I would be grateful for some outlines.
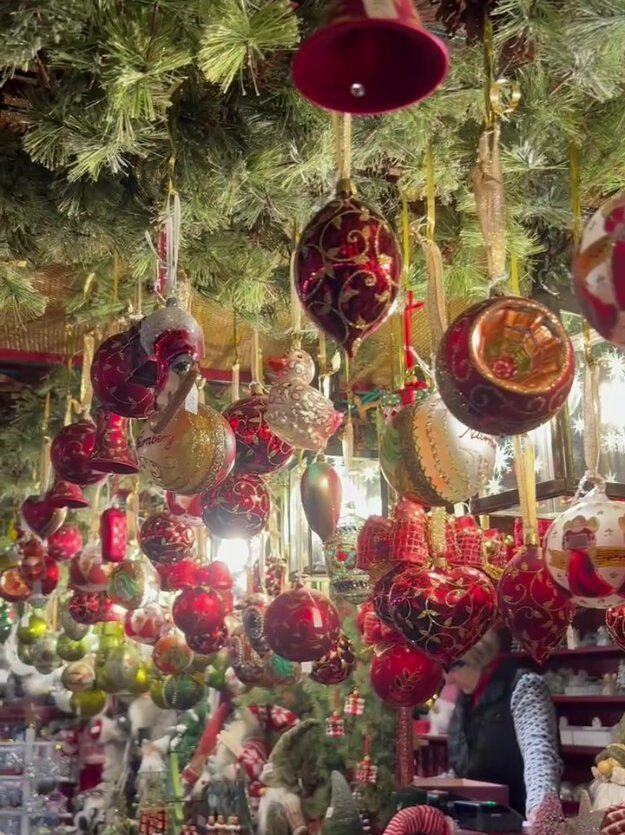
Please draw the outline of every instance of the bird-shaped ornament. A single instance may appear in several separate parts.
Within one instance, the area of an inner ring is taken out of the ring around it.
[[[299,348],[279,358],[268,358],[268,364],[275,380],[269,392],[266,421],[271,431],[284,441],[298,448],[315,451],[324,450],[329,439],[336,431],[342,422],[343,414],[335,409],[331,401],[311,385],[315,372],[314,361],[308,353]]]

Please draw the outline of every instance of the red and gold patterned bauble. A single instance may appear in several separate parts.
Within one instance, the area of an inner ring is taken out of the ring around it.
[[[201,494],[186,496],[176,494],[169,491],[165,491],[165,502],[168,511],[185,523],[194,527],[198,527],[203,525],[201,506]]]
[[[388,423],[381,438],[380,464],[384,477],[397,493],[429,506],[436,506],[465,501],[479,492],[491,477],[495,461],[496,445],[494,439],[482,433],[470,430],[455,417],[436,391],[424,399],[403,407]]]
[[[119,507],[110,507],[103,511],[100,517],[100,530],[101,550],[103,559],[109,562],[118,563],[125,559],[127,546],[127,522],[126,515]]]
[[[353,356],[362,341],[379,327],[386,318],[397,295],[402,267],[400,249],[393,230],[386,220],[355,197],[350,187],[346,187],[314,216],[303,231],[298,244],[295,261],[294,283],[304,310],[320,328],[343,347],[349,356]]]
[[[625,603],[620,605],[612,607],[606,611],[605,623],[609,634],[612,638],[616,646],[625,650]]]
[[[251,538],[263,530],[268,520],[270,509],[270,500],[268,490],[262,479],[257,476],[234,473],[215,490],[204,493],[202,500],[204,521],[210,532],[221,539],[236,538]]]
[[[225,419],[211,407],[199,405],[197,413],[188,412],[185,408],[180,408],[163,431],[157,434],[149,423],[145,423],[137,442],[137,449],[141,468],[153,483],[166,490],[185,495],[192,495],[218,487],[233,468],[236,444],[233,433]]]
[[[378,697],[388,704],[407,707],[421,704],[433,696],[439,689],[442,682],[443,674],[440,665],[417,649],[404,643],[397,643],[386,647],[372,659],[370,670],[370,679],[373,688]]]
[[[202,566],[197,569],[197,584],[208,586],[216,590],[223,591],[228,591],[232,588],[233,582],[231,573],[226,563],[222,561],[214,561]]]
[[[69,524],[63,524],[57,531],[49,536],[47,540],[48,554],[58,562],[63,562],[71,559],[79,553],[82,548],[83,541],[80,531],[75,525]]]
[[[381,623],[394,630],[394,623],[390,606],[390,593],[394,582],[402,573],[408,569],[409,565],[404,565],[397,563],[393,568],[382,575],[378,580],[373,590],[372,599],[375,613],[381,622]]]
[[[159,639],[167,622],[166,613],[158,603],[148,603],[145,607],[127,611],[124,621],[124,629],[127,636],[145,644],[152,645]]]
[[[568,596],[555,583],[546,569],[541,549],[537,546],[529,545],[518,549],[514,557],[506,566],[498,584],[499,611],[513,635],[536,662],[543,665],[552,649],[558,646],[572,620],[575,608]]]
[[[154,414],[156,407],[156,393],[154,389],[149,388],[133,380],[133,375],[146,360],[147,356],[141,347],[138,326],[129,330],[115,335],[101,343],[95,351],[90,370],[92,384],[95,395],[102,406],[115,414],[128,418],[144,419]]]
[[[211,632],[204,634],[190,634],[186,636],[187,643],[194,653],[201,655],[210,655],[218,651],[225,645],[228,633],[226,628],[223,624]]]
[[[593,216],[585,227],[578,250],[573,261],[573,285],[583,313],[593,328],[605,339],[619,346],[625,346],[625,233],[625,193],[621,192],[607,201]]]
[[[74,591],[67,604],[69,614],[73,620],[80,624],[90,625],[115,619],[112,609],[113,603],[108,597],[105,592],[92,592]]]
[[[500,297],[477,303],[461,314],[446,331],[439,346],[436,364],[436,375],[440,393],[446,405],[456,418],[471,429],[491,435],[514,435],[528,432],[546,422],[558,412],[566,400],[573,382],[575,367],[571,342],[559,318],[543,305],[529,298],[513,297]]]
[[[570,596],[574,603],[583,607],[603,609],[619,604],[625,600],[625,505],[621,502],[608,500],[604,484],[599,484],[555,518],[544,538],[544,550],[546,567],[554,581]]]
[[[38,572],[35,576],[22,570],[24,580],[29,587],[34,591],[42,595],[46,596],[52,593],[58,584],[59,578],[59,567],[56,561],[49,556],[46,556],[43,563],[42,571]]]
[[[356,660],[354,649],[347,635],[341,634],[329,651],[320,659],[314,663],[309,677],[318,683],[326,685],[334,685],[346,680],[353,670]]]
[[[269,647],[280,656],[290,661],[302,662],[319,660],[330,650],[338,637],[340,622],[337,609],[329,599],[318,591],[300,586],[282,593],[269,604],[265,613],[265,635]]]
[[[217,592],[210,589],[197,586],[185,589],[178,595],[173,604],[172,615],[175,625],[187,635],[199,635],[212,632],[222,625],[225,615],[222,602]]]
[[[47,501],[46,499],[31,495],[21,504],[21,512],[24,522],[29,529],[38,536],[44,539],[50,536],[61,527],[65,519],[67,511],[66,508],[60,508]]]
[[[496,593],[488,577],[479,570],[469,567],[458,566],[445,570],[429,570],[416,566],[410,566],[395,577],[388,595],[388,606],[394,627],[406,640],[440,663],[447,664],[463,655],[492,627],[496,616]]]
[[[143,551],[153,563],[162,564],[171,564],[193,556],[195,545],[195,536],[192,528],[180,519],[166,512],[159,512],[153,514],[146,519],[141,527],[139,538],[139,543]]]
[[[197,585],[196,579],[197,571],[197,565],[191,560],[185,560],[171,565],[158,565],[157,569],[160,580],[161,589],[166,592],[176,591]]]
[[[101,483],[108,478],[106,474],[96,471],[92,468],[90,459],[94,449],[96,433],[95,424],[89,420],[81,420],[62,428],[56,435],[51,446],[51,460],[56,473],[62,479],[81,486]]]
[[[14,566],[5,570],[0,573],[0,597],[5,600],[12,603],[22,602],[28,599],[31,595],[31,590],[25,581],[18,567]]]
[[[164,636],[157,641],[153,649],[152,658],[155,667],[164,674],[169,675],[183,672],[190,666],[193,656],[193,652],[182,635],[173,633]]]
[[[74,557],[69,563],[69,583],[70,587],[84,591],[101,591],[105,589],[108,581],[111,565],[103,562],[101,550],[98,543],[90,542],[85,547],[82,552]]]
[[[293,455],[293,447],[280,439],[269,429],[265,419],[267,407],[267,396],[254,393],[252,396],[238,400],[224,410],[223,415],[230,425],[236,440],[236,452],[235,469],[237,473],[263,475],[275,472],[288,464]]]
[[[356,564],[359,569],[367,572],[375,583],[385,573],[389,570],[391,564],[390,557],[390,549],[392,540],[393,524],[391,520],[384,517],[369,516],[358,533],[357,544]]]
[[[90,463],[92,469],[99,472],[125,475],[139,473],[139,465],[134,447],[128,442],[128,419],[100,407],[95,411],[96,432],[95,443]]]

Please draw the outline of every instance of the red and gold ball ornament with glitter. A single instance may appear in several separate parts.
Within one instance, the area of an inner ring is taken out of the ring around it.
[[[397,706],[414,706],[425,702],[435,694],[441,685],[443,674],[440,665],[418,649],[405,643],[401,644],[395,643],[384,648],[371,660],[370,671],[370,681],[375,692],[385,703]]]
[[[282,593],[270,603],[265,613],[265,636],[270,648],[280,656],[290,661],[302,662],[319,660],[329,652],[339,635],[340,621],[338,611],[334,605],[326,596],[315,590],[297,584],[295,587]]]
[[[583,313],[592,327],[606,340],[621,347],[625,346],[625,191],[607,201],[597,210],[584,229],[578,249],[573,261],[573,286]]]
[[[399,244],[389,223],[355,196],[352,187],[348,184],[340,187],[335,198],[318,212],[307,225],[299,240],[295,261],[294,283],[301,303],[308,316],[329,336],[342,346],[350,357],[354,355],[362,341],[384,322],[397,295],[402,267]]]
[[[187,635],[200,635],[204,633],[211,633],[222,625],[225,615],[221,598],[215,590],[197,586],[184,589],[176,598],[172,607],[172,618],[177,627]]]
[[[158,564],[156,567],[160,580],[161,589],[166,592],[178,591],[190,587],[197,585],[197,564],[188,558],[177,563],[169,565]]]
[[[476,643],[494,623],[497,611],[497,603],[495,589],[486,575],[473,567],[457,566],[446,569],[428,569],[417,566],[411,566],[396,575],[388,593],[388,608],[394,628],[409,642],[436,661],[446,664],[460,657]]]
[[[320,660],[313,662],[310,678],[318,683],[328,685],[338,684],[347,679],[353,670],[356,662],[355,652],[350,640],[346,635],[340,634],[334,646]]]
[[[398,494],[431,507],[464,501],[480,492],[491,477],[495,463],[496,445],[492,437],[474,429],[469,429],[447,407],[437,392],[428,397],[402,408],[387,424],[382,436],[380,451],[380,465],[385,479]]]
[[[575,369],[571,342],[559,318],[542,304],[531,299],[516,297],[499,297],[477,303],[458,316],[443,335],[437,354],[436,375],[440,394],[446,406],[458,420],[474,431],[491,435],[515,435],[529,432],[554,417],[566,401],[573,382]]]
[[[543,665],[552,650],[559,645],[572,619],[575,608],[568,595],[554,581],[546,568],[541,549],[534,545],[527,545],[519,549],[505,567],[498,584],[499,611],[513,635],[536,662]]]
[[[195,547],[195,535],[191,526],[180,519],[166,512],[158,512],[151,515],[143,522],[139,535],[139,543],[142,550],[153,563],[160,564],[172,564],[193,556]]]
[[[74,591],[67,604],[69,616],[78,624],[89,625],[116,619],[112,609],[113,604],[105,592],[96,592]]]
[[[81,486],[85,486],[101,483],[108,478],[106,474],[92,469],[91,460],[95,445],[96,433],[96,426],[92,421],[83,419],[62,428],[56,435],[52,443],[50,454],[53,467],[58,476],[62,479]]]
[[[210,407],[199,404],[197,414],[180,408],[162,431],[156,432],[151,422],[145,423],[137,442],[137,450],[141,467],[151,481],[156,485],[166,490],[184,495],[194,495],[206,490],[214,489],[221,484],[233,467],[236,447],[234,436],[228,424],[220,414]]]
[[[271,431],[266,421],[268,398],[261,394],[252,394],[251,396],[236,401],[224,410],[223,415],[233,431],[236,441],[235,471],[244,474],[264,475],[278,471],[289,463],[293,455],[293,447],[281,439]]]
[[[202,497],[204,522],[212,534],[222,539],[237,538],[251,539],[263,530],[269,518],[270,506],[270,498],[266,485],[259,476],[239,474],[235,472],[231,475],[215,490],[206,492]]]
[[[544,547],[546,567],[556,584],[569,594],[573,602],[582,607],[604,609],[617,605],[625,600],[625,506],[622,502],[612,501],[606,495],[604,483],[598,483],[592,490],[555,518],[545,536]]]
[[[72,559],[82,548],[83,541],[80,531],[75,525],[69,524],[63,524],[60,528],[48,537],[47,541],[48,555],[58,562],[64,562]]]

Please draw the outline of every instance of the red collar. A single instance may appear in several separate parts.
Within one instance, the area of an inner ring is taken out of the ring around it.
[[[503,655],[497,655],[482,671],[479,681],[475,690],[471,695],[471,701],[472,707],[476,705],[491,679],[503,660]]]

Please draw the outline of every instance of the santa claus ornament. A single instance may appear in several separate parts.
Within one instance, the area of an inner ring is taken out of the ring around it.
[[[574,603],[583,607],[605,609],[625,601],[625,507],[623,503],[609,500],[605,491],[605,483],[599,482],[584,496],[555,518],[545,537],[544,546],[546,567],[552,578],[571,598]]]

